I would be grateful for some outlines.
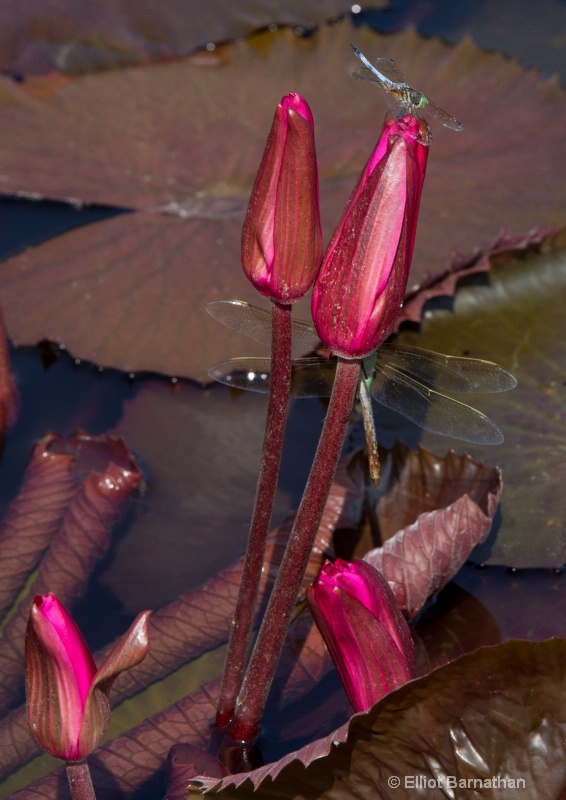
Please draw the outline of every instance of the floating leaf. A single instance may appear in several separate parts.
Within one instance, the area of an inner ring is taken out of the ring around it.
[[[239,239],[243,215],[276,102],[291,90],[305,94],[313,108],[321,183],[321,206],[326,238],[330,235],[357,176],[378,134],[385,109],[382,98],[369,84],[353,84],[348,74],[351,39],[369,56],[394,56],[409,79],[464,122],[464,133],[435,128],[413,263],[412,282],[437,269],[455,247],[468,251],[478,242],[492,238],[502,225],[516,232],[561,221],[566,205],[558,163],[562,153],[566,110],[565,94],[555,85],[496,55],[483,53],[466,40],[455,48],[410,33],[384,37],[345,23],[325,28],[310,38],[299,39],[286,30],[231,44],[199,59],[75,78],[41,99],[30,95],[24,86],[0,81],[3,127],[0,136],[0,174],[4,193],[128,207],[137,211],[75,230],[6,261],[0,274],[0,286],[9,334],[16,342],[35,342],[45,337],[63,343],[77,356],[130,371],[151,370],[205,380],[209,364],[241,354],[242,345],[205,314],[204,302],[233,296],[255,300],[239,266]],[[540,118],[554,120],[540,137]]]
[[[365,559],[386,576],[403,611],[410,619],[417,614],[428,598],[437,593],[454,576],[469,557],[473,549],[484,541],[490,531],[501,493],[501,478],[500,471],[472,461],[468,456],[458,456],[451,450],[443,461],[426,451],[421,450],[417,453],[410,452],[400,471],[399,484],[378,505],[377,514],[387,538],[384,545],[367,553]],[[395,518],[405,517],[415,495],[421,499],[421,507],[431,506],[435,510],[421,511],[414,523],[405,526],[399,525],[399,531],[389,538],[387,532],[395,528]],[[419,461],[422,466],[420,475],[414,461]],[[384,466],[387,470],[390,466],[385,460]]]
[[[221,0],[210,0],[205,4],[180,0],[162,0],[157,7],[149,0],[129,4],[119,0],[84,0],[79,7],[70,0],[51,0],[48,6],[28,0],[18,5],[18,14],[7,14],[0,36],[0,69],[6,72],[22,74],[50,72],[56,70],[71,74],[172,58],[189,54],[195,49],[212,42],[221,42],[238,38],[274,23],[310,28],[328,19],[350,10],[350,4],[339,0],[318,0],[312,3],[301,0],[245,0],[228,6]]]
[[[454,300],[454,312],[430,310],[425,316],[419,333],[403,332],[398,341],[452,354],[490,359],[510,370],[518,378],[518,387],[504,397],[482,396],[481,410],[501,425],[507,439],[493,453],[504,474],[506,486],[501,509],[501,524],[476,555],[477,560],[517,567],[560,567],[566,560],[566,516],[562,494],[566,476],[564,453],[566,446],[566,379],[563,328],[563,311],[566,300],[566,234],[545,239],[537,249],[500,250],[489,258],[490,271],[481,285],[459,285]],[[422,441],[427,447],[438,448],[440,440],[432,434],[423,433]],[[470,446],[466,449],[474,456],[484,457],[486,449]]]
[[[277,765],[222,779],[199,779],[208,790],[225,788],[220,797],[241,800],[258,796],[253,792],[260,791],[262,799],[337,798],[348,800],[361,797],[412,798],[419,795],[431,800],[469,795],[461,789],[481,791],[481,797],[491,800],[520,795],[528,800],[559,796],[566,785],[566,768],[564,762],[564,738],[566,727],[566,639],[555,639],[539,643],[515,641],[474,651],[390,693],[365,714],[356,715],[350,722],[346,740],[336,744],[328,737],[323,758],[309,745]],[[466,781],[448,795],[451,778]],[[337,732],[336,741],[346,738]]]

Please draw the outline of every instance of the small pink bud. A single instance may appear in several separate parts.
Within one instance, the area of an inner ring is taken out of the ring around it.
[[[414,244],[420,199],[428,154],[426,123],[408,115],[400,119],[386,122],[379,140],[360,176],[327,249],[313,290],[312,313],[316,329],[323,343],[336,354],[348,358],[363,358],[373,352],[394,330],[405,292]]]
[[[241,253],[244,273],[261,294],[285,304],[295,302],[310,289],[318,271],[322,255],[322,238],[320,222],[318,178],[312,113],[306,101],[299,94],[288,94],[278,105],[261,164],[254,184],[243,228]]]
[[[337,559],[333,565],[329,560],[324,565],[316,582],[307,588],[307,600],[313,617],[322,635],[339,674],[350,702],[356,711],[367,710],[386,694],[411,679],[414,674],[414,648],[408,626],[389,586],[381,574],[366,562],[357,559],[352,563]]]
[[[78,627],[55,595],[35,596],[26,631],[25,661],[27,710],[29,727],[38,744],[48,753],[67,762],[79,761],[85,758],[95,749],[105,736],[109,720],[110,710],[107,695],[114,680],[118,674],[140,662],[147,652],[149,611],[138,616],[128,631],[114,646],[101,668],[97,670],[91,653]]]

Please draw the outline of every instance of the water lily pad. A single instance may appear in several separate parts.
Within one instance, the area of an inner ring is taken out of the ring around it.
[[[491,257],[492,268],[481,285],[460,285],[454,297],[454,311],[432,310],[426,313],[419,333],[402,332],[400,341],[455,355],[466,355],[497,361],[519,379],[517,388],[503,395],[485,395],[472,401],[500,424],[505,434],[505,443],[490,451],[476,446],[466,447],[467,451],[476,458],[488,458],[502,468],[505,487],[502,497],[500,524],[475,556],[476,560],[518,567],[559,567],[566,561],[566,519],[562,491],[566,476],[566,377],[563,329],[564,323],[563,311],[566,300],[566,252],[562,236],[545,242],[539,255],[527,252],[518,258],[513,250]],[[433,434],[423,433],[422,442],[431,449],[439,450],[441,440]]]
[[[149,0],[133,4],[123,0],[86,0],[78,6],[70,0],[58,0],[47,5],[36,0],[26,0],[18,5],[18,14],[6,14],[0,37],[0,69],[6,72],[22,74],[41,73],[58,70],[68,74],[79,73],[183,56],[210,42],[221,42],[241,37],[253,31],[277,23],[309,28],[349,10],[351,5],[341,0],[250,0],[227,5],[221,0],[210,0],[205,4],[183,0],[165,0],[156,5]]]
[[[208,365],[243,352],[238,337],[229,337],[204,312],[205,301],[233,296],[254,300],[239,266],[239,230],[276,102],[291,90],[306,95],[314,111],[321,184],[323,225],[328,238],[381,126],[386,104],[371,85],[352,82],[348,74],[351,39],[370,56],[393,56],[411,81],[466,124],[462,134],[435,125],[411,280],[417,283],[447,260],[454,247],[466,251],[483,240],[492,239],[502,225],[519,234],[535,225],[556,224],[566,213],[566,201],[559,169],[566,118],[566,96],[553,81],[546,81],[497,55],[483,53],[467,40],[453,48],[410,32],[386,37],[344,23],[326,28],[308,39],[298,39],[289,30],[265,34],[186,61],[92,75],[48,85],[42,96],[31,94],[39,89],[1,80],[0,183],[3,193],[132,208],[137,211],[75,230],[8,260],[0,273],[0,287],[8,330],[14,341],[33,343],[45,337],[63,343],[77,356],[131,371],[150,370],[205,380]],[[553,119],[540,137],[539,119]]]
[[[346,743],[334,743],[330,736],[326,743],[328,755],[314,760],[308,746],[278,763],[246,774],[197,782],[218,790],[213,794],[236,800],[255,797],[296,799],[337,798],[348,800],[361,797],[410,798],[421,795],[429,800],[467,796],[474,789],[490,800],[519,796],[533,800],[543,797],[558,797],[566,784],[563,741],[566,728],[566,639],[556,639],[538,643],[515,641],[474,651],[387,695],[366,714],[357,715],[351,720]]]

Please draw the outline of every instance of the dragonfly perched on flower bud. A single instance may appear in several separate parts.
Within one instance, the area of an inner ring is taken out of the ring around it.
[[[420,119],[421,111],[437,120],[446,127],[458,131],[463,130],[463,125],[455,118],[431,102],[426,95],[416,90],[406,81],[393,60],[385,58],[377,58],[373,65],[356,46],[351,44],[353,51],[364,65],[364,67],[352,70],[351,75],[355,78],[369,81],[376,84],[383,90],[391,112],[398,119],[407,113]],[[427,141],[422,141],[422,144],[429,144],[431,136]]]
[[[514,388],[517,382],[513,375],[493,362],[473,358],[449,356],[411,346],[392,343],[381,345],[374,354],[363,360],[360,399],[363,407],[368,394],[380,404],[399,413],[423,429],[476,444],[501,444],[504,438],[501,429],[488,417],[478,410],[442,393],[446,391],[456,393],[498,393]],[[222,300],[208,303],[206,309],[214,318],[228,327],[267,345],[271,343],[271,317],[269,311],[239,300]],[[207,371],[210,377],[231,387],[264,393],[268,392],[271,363],[269,358],[244,357],[231,359],[214,365]],[[331,395],[336,366],[336,359],[319,357],[293,359],[291,392],[294,397],[322,397]],[[293,324],[294,352],[312,352],[318,348],[320,341],[313,326],[306,322],[295,320]]]

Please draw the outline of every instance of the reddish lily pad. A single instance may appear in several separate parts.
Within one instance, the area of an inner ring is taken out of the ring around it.
[[[410,33],[386,37],[342,24],[323,29],[313,37],[298,40],[290,31],[279,31],[230,45],[193,60],[71,79],[38,98],[6,80],[0,86],[4,125],[0,138],[0,181],[5,193],[128,207],[138,212],[78,229],[6,261],[0,276],[8,332],[15,341],[33,343],[44,337],[64,343],[76,356],[130,371],[151,370],[205,380],[209,364],[242,353],[242,344],[215,324],[204,312],[205,301],[232,296],[254,299],[239,267],[239,230],[275,104],[289,90],[303,92],[313,107],[320,169],[323,224],[328,238],[358,173],[376,138],[386,106],[369,84],[353,84],[348,76],[349,41],[354,40],[367,54],[394,57],[411,81],[466,124],[462,134],[435,126],[412,272],[414,283],[440,266],[456,246],[464,250],[493,237],[503,224],[517,233],[538,225],[556,224],[566,212],[561,176],[555,167],[562,153],[561,131],[566,123],[566,98],[555,82],[545,81],[496,55],[483,53],[466,40],[455,48]],[[554,120],[541,138],[537,125],[544,117]]]
[[[566,721],[566,639],[554,639],[539,643],[512,641],[470,653],[390,693],[366,713],[354,716],[347,731],[340,731],[325,741],[325,754],[312,744],[268,767],[222,779],[200,779],[194,784],[232,800],[257,797],[292,800],[339,797],[344,800],[373,796],[408,799],[421,795],[433,800],[469,795],[463,789],[481,791],[481,797],[496,800],[519,795],[530,800],[559,796],[566,785],[564,739]]]
[[[310,28],[328,19],[350,10],[350,4],[340,0],[283,0],[247,0],[227,5],[221,0],[210,0],[205,4],[183,0],[163,0],[157,6],[149,0],[133,4],[119,0],[85,0],[78,6],[70,0],[57,0],[46,5],[36,0],[26,0],[18,6],[18,13],[6,14],[0,37],[0,69],[6,72],[22,74],[50,72],[56,70],[69,74],[86,72],[185,56],[210,42],[221,42],[238,38],[274,23]]]
[[[471,401],[501,425],[506,437],[505,443],[488,453],[502,469],[506,486],[501,505],[501,522],[494,534],[476,554],[476,560],[516,567],[560,567],[566,560],[566,519],[562,491],[566,476],[564,453],[566,446],[566,375],[564,364],[563,310],[566,299],[566,252],[563,234],[545,239],[537,254],[529,250],[500,252],[490,257],[491,270],[485,277],[484,285],[459,285],[454,300],[454,313],[444,310],[429,310],[425,316],[419,333],[402,332],[399,341],[454,355],[466,355],[497,361],[519,379],[517,388],[503,395],[486,395]],[[435,435],[424,432],[421,441],[428,447],[438,451],[441,440]],[[474,457],[487,458],[486,449],[471,445],[467,449]]]

